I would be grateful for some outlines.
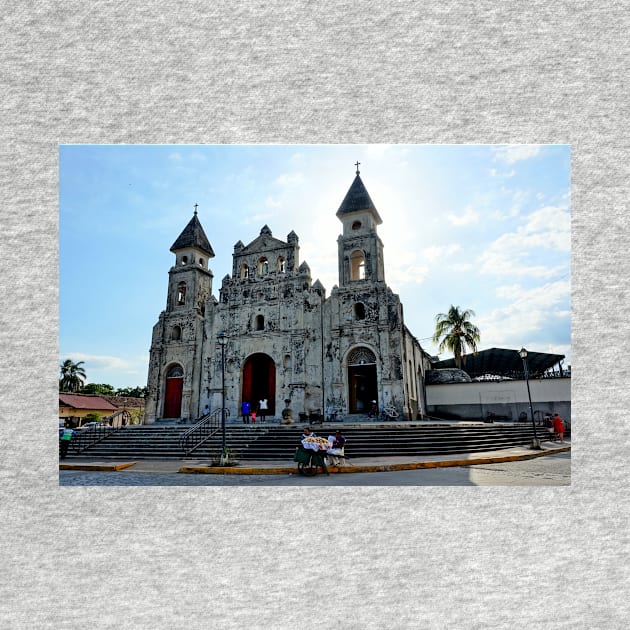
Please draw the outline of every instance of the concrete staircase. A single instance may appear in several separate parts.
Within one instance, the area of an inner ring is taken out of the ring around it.
[[[424,423],[357,424],[329,423],[314,428],[319,436],[327,436],[340,427],[347,440],[346,453],[348,458],[405,455],[440,455],[497,450],[532,444],[533,432],[530,424],[512,424]],[[85,456],[124,459],[160,458],[167,459],[184,459],[184,453],[178,441],[187,426],[128,426],[123,430],[115,432],[78,455],[70,448],[69,457]],[[268,423],[253,425],[227,424],[226,429],[226,445],[235,452],[239,460],[291,460],[305,425],[286,426]],[[220,432],[187,456],[191,459],[209,458],[221,449],[222,437]],[[547,429],[537,428],[538,437],[544,440],[548,437]]]

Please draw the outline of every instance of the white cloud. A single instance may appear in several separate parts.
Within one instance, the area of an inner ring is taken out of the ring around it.
[[[183,159],[182,155],[177,152],[175,152],[168,155],[168,159],[172,161],[179,162],[181,162]]]
[[[502,161],[508,164],[512,164],[519,161],[530,159],[537,156],[541,150],[541,145],[505,145],[507,146],[493,147],[493,151],[497,160]]]
[[[510,178],[515,176],[517,172],[513,169],[509,171],[499,172],[496,168],[492,168],[488,170],[491,177],[495,177]]]
[[[267,196],[264,202],[264,205],[269,208],[278,208],[283,206],[282,202],[275,199],[271,196]]]
[[[496,291],[497,297],[512,301],[508,305],[493,310],[486,316],[479,319],[477,324],[482,333],[483,347],[517,347],[538,342],[531,341],[541,337],[553,323],[560,321],[570,322],[570,310],[561,308],[563,304],[569,304],[570,296],[570,281],[561,280],[525,290],[519,283],[500,287]],[[546,351],[538,345],[537,351]]]
[[[299,186],[303,184],[305,180],[304,175],[300,172],[295,173],[285,173],[281,175],[275,180],[275,184],[282,187],[290,188],[294,188]]]
[[[529,214],[523,218],[524,223],[514,232],[505,233],[492,242],[479,258],[480,272],[485,274],[523,276],[549,278],[566,270],[566,265],[555,266],[546,262],[546,256],[551,260],[549,254],[556,252],[570,252],[570,215],[567,209],[554,206],[546,206]]]
[[[454,272],[459,273],[464,272],[471,271],[474,267],[472,263],[455,263],[448,266],[447,269]]]
[[[253,223],[257,223],[264,222],[268,219],[274,216],[272,213],[260,213],[244,218],[241,222],[242,224],[247,225]]]
[[[450,244],[452,245],[440,246],[435,246],[429,247],[423,250],[423,256],[429,260],[432,261],[439,259],[444,259],[449,257],[456,252],[461,250],[460,244]]]
[[[570,251],[570,233],[571,221],[570,214],[566,208],[562,208],[555,206],[546,206],[528,215],[526,224],[522,230],[527,233],[541,233],[549,235],[554,239],[553,247],[561,246],[564,251]]]
[[[63,355],[71,358],[74,362],[83,361],[87,376],[89,382],[100,382],[90,377],[94,372],[103,372],[110,371],[128,374],[136,374],[143,373],[148,363],[147,357],[132,359],[116,357],[117,356],[91,354],[79,352],[68,352]]]
[[[374,145],[369,145],[366,149],[366,155],[370,157],[379,158],[383,156],[391,147],[391,145],[383,144],[378,144]]]
[[[429,268],[418,264],[402,265],[394,264],[387,267],[386,272],[386,279],[388,284],[395,292],[399,292],[401,286],[412,284],[422,284],[426,279],[429,273]]]
[[[473,206],[467,205],[461,215],[448,214],[447,218],[453,225],[460,226],[471,224],[479,221],[479,214],[471,207]]]

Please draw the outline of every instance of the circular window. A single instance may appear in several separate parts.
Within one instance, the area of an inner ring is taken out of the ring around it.
[[[361,228],[362,226],[362,225],[361,221],[354,221],[352,224],[352,230],[357,230]]]

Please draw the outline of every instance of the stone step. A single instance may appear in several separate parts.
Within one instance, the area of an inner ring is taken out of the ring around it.
[[[529,444],[533,436],[531,426],[519,425],[424,425],[358,425],[341,427],[348,441],[347,453],[349,458],[388,455],[415,455],[463,453],[502,449]],[[184,454],[178,440],[189,427],[166,427],[140,426],[114,432],[105,439],[85,451],[85,455],[127,458],[183,458]],[[302,431],[302,427],[269,425],[226,426],[226,443],[242,459],[292,459]],[[202,458],[218,451],[222,443],[222,437],[220,432],[191,453],[189,457]],[[336,424],[316,428],[319,435],[330,435],[340,425]],[[541,428],[539,437],[545,437],[545,430]]]

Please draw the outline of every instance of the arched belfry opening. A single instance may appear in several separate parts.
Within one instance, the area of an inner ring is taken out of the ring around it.
[[[376,356],[369,348],[363,347],[359,347],[354,349],[349,353],[347,361],[349,413],[369,413],[374,400],[378,406],[378,390]]]
[[[183,369],[180,365],[172,365],[166,373],[165,382],[164,409],[163,418],[181,418],[181,408],[184,374]]]
[[[249,356],[244,363],[242,383],[242,395],[241,402],[245,401],[250,402],[252,410],[256,409],[260,400],[267,399],[268,403],[268,407],[267,416],[275,416],[276,380],[276,368],[275,363],[269,355],[262,353],[256,353]]]

